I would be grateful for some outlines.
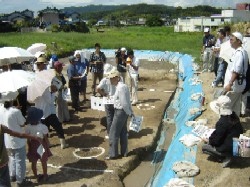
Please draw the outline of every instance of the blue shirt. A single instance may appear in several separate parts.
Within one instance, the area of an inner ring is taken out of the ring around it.
[[[87,72],[87,68],[89,65],[89,61],[85,58],[84,57],[83,61],[80,59],[77,61],[76,66],[78,73],[79,74],[83,75],[85,72],[86,70]],[[87,76],[85,76],[80,80],[86,80],[87,78]]]

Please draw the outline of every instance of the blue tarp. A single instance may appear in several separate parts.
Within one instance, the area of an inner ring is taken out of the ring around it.
[[[185,122],[193,120],[201,114],[201,112],[197,112],[195,115],[191,115],[189,111],[192,108],[201,108],[201,99],[196,101],[192,101],[190,97],[195,93],[202,93],[202,88],[201,84],[191,86],[192,81],[190,81],[194,76],[192,66],[192,60],[191,56],[187,55],[182,55],[179,59],[179,66],[183,71],[178,75],[183,81],[183,85],[179,85],[184,89],[182,91],[178,91],[176,97],[172,102],[170,106],[165,113],[165,118],[168,118],[168,109],[175,109],[176,113],[174,117],[173,121],[176,126],[176,131],[171,143],[161,163],[156,165],[157,169],[155,170],[157,171],[151,179],[150,186],[155,187],[159,187],[163,186],[172,178],[176,178],[174,171],[172,169],[173,164],[178,161],[189,161],[195,164],[197,145],[190,148],[185,147],[179,140],[182,136],[191,132],[192,128],[185,125]],[[156,150],[154,158],[153,163],[159,163],[159,158],[158,154],[162,157],[161,153],[163,152],[160,148],[166,137],[164,132],[162,132],[160,140]],[[190,178],[189,183],[193,183],[193,178]]]

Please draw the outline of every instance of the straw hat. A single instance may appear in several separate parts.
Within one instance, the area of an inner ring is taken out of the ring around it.
[[[38,57],[36,62],[35,63],[35,64],[42,63],[47,64],[47,60],[43,57]]]

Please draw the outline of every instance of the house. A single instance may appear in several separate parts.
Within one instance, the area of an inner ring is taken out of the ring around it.
[[[106,22],[102,20],[99,20],[96,24],[96,26],[106,26]]]
[[[32,20],[33,18],[34,20],[34,12],[30,10],[27,9],[21,12],[21,14],[27,18]]]
[[[209,17],[190,17],[178,18],[176,25],[174,27],[174,31],[177,32],[198,32],[202,31],[204,27],[215,28],[217,28],[227,22],[232,23],[236,23],[240,22],[249,21],[250,19],[250,11],[242,10],[222,10],[221,14],[212,15]]]
[[[38,15],[40,19],[40,23],[43,24],[47,25],[45,26],[52,24],[59,24],[59,15],[60,11],[54,7],[54,8],[47,7],[47,8],[38,12]]]
[[[62,12],[63,16],[65,21],[74,22],[77,20],[79,20],[80,16],[80,13],[76,12],[68,11],[64,12]]]
[[[146,18],[139,18],[137,22],[136,21],[136,25],[146,25]]]

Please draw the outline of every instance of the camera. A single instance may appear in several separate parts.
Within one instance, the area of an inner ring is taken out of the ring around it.
[[[243,80],[245,79],[245,75],[243,74],[239,74],[237,80],[238,80],[238,84],[241,85],[243,84]]]
[[[121,48],[118,48],[115,52],[115,56],[118,58],[121,57]]]

